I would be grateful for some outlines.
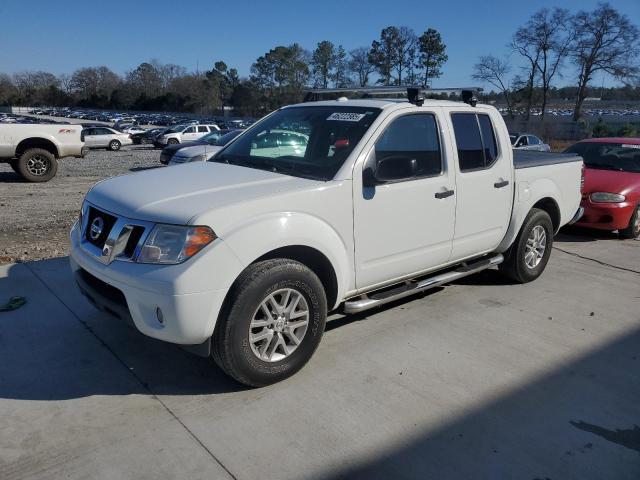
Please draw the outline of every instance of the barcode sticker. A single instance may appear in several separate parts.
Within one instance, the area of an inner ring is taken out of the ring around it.
[[[336,121],[358,122],[367,115],[363,114],[346,112],[335,112],[330,115],[326,120]]]
[[[622,144],[623,149],[624,148],[627,148],[640,149],[640,145],[634,144]]]

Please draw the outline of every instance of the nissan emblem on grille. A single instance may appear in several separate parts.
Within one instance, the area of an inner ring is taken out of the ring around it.
[[[95,241],[99,238],[102,233],[104,226],[104,220],[100,217],[96,217],[92,222],[90,228],[89,235],[91,239]]]

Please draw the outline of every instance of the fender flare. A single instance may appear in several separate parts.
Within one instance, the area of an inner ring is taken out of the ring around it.
[[[518,183],[517,191],[515,192],[514,205],[508,229],[503,239],[497,248],[495,252],[502,253],[509,249],[515,240],[523,224],[526,217],[531,210],[539,202],[547,199],[552,201],[555,205],[559,216],[558,229],[564,224],[562,217],[562,212],[559,206],[558,198],[560,198],[561,194],[556,184],[551,179],[543,178],[532,182],[523,181]]]
[[[279,212],[264,215],[236,225],[222,234],[221,238],[240,261],[242,269],[235,278],[247,267],[257,260],[276,250],[288,247],[307,247],[316,250],[328,259],[335,274],[337,285],[337,292],[335,305],[329,305],[330,309],[337,307],[346,292],[353,289],[355,281],[353,277],[353,256],[348,253],[354,249],[348,246],[342,237],[326,222],[318,217],[303,212]],[[256,243],[256,237],[261,240]]]

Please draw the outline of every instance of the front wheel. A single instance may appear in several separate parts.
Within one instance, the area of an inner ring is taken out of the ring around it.
[[[178,140],[174,138],[170,138],[167,142],[168,145],[175,145],[179,143],[179,141]]]
[[[631,216],[629,224],[627,228],[619,230],[620,237],[627,239],[633,239],[640,238],[640,205],[638,205]]]
[[[505,261],[499,266],[499,270],[506,276],[519,283],[526,283],[537,279],[543,272],[548,262],[552,250],[554,229],[549,213],[534,207],[528,214],[516,239],[505,255]]]
[[[275,383],[293,375],[305,365],[314,353],[321,339],[326,321],[327,301],[323,285],[315,273],[301,263],[287,259],[274,259],[256,263],[247,268],[232,287],[226,307],[221,314],[212,339],[213,357],[218,366],[229,375],[245,385],[257,387]]]
[[[117,140],[112,140],[109,144],[108,148],[112,151],[116,151],[120,150],[121,146],[121,143]]]

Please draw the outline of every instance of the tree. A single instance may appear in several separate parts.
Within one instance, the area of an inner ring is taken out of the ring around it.
[[[0,105],[11,105],[12,101],[13,101],[16,94],[16,90],[12,81],[9,75],[4,74],[0,73]]]
[[[491,55],[487,55],[481,57],[474,67],[474,72],[472,76],[475,80],[486,82],[498,88],[505,100],[510,116],[513,117],[512,105],[510,95],[509,83],[506,77],[510,71],[510,67],[508,62]]]
[[[628,79],[638,74],[638,66],[637,59],[640,48],[639,44],[640,34],[638,27],[633,24],[626,15],[621,14],[607,3],[600,3],[593,12],[581,11],[574,16],[572,26],[575,32],[575,36],[569,49],[574,63],[579,69],[577,97],[574,110],[573,119],[577,121],[581,116],[582,106],[587,95],[587,88],[595,73],[600,71],[619,79]]]
[[[334,61],[334,70],[332,76],[333,81],[336,88],[341,88],[348,87],[350,83],[348,72],[348,67],[347,54],[342,45],[339,45],[336,50]]]
[[[262,104],[264,108],[277,108],[283,104],[300,101],[302,97],[302,90],[309,78],[310,73],[309,68],[310,54],[297,43],[287,46],[278,46],[272,49],[264,55],[258,58],[251,68],[251,79],[259,88],[262,92]]]
[[[397,52],[398,28],[391,26],[382,30],[380,36],[380,40],[373,40],[368,57],[368,61],[374,66],[380,77],[377,82],[387,86],[391,85],[392,78],[392,74],[394,67],[397,63]]]
[[[573,37],[570,27],[571,19],[569,12],[565,9],[557,8],[551,10],[544,8],[534,14],[528,22],[516,32],[511,43],[512,49],[527,59],[528,63],[527,82],[528,96],[527,117],[531,108],[534,84],[536,77],[539,77],[542,94],[541,115],[544,119],[550,89],[553,78],[557,75],[568,52],[569,46]]]
[[[314,85],[317,87],[327,88],[336,62],[336,50],[333,43],[325,40],[318,43],[316,48],[312,54],[310,65],[314,78]]]
[[[417,40],[415,32],[411,29],[407,27],[400,27],[397,29],[396,44],[396,61],[394,67],[396,74],[395,84],[399,85],[403,85],[403,73],[410,74],[415,63]]]
[[[443,42],[440,34],[436,29],[429,28],[418,38],[419,52],[419,64],[424,70],[422,83],[424,87],[430,87],[429,80],[433,78],[438,78],[442,75],[441,67],[447,62],[448,58],[446,54],[446,46]]]
[[[363,87],[368,85],[369,81],[369,76],[374,72],[375,68],[369,61],[369,50],[365,47],[360,47],[350,51],[349,54],[348,66],[350,73],[354,76],[358,86]]]

